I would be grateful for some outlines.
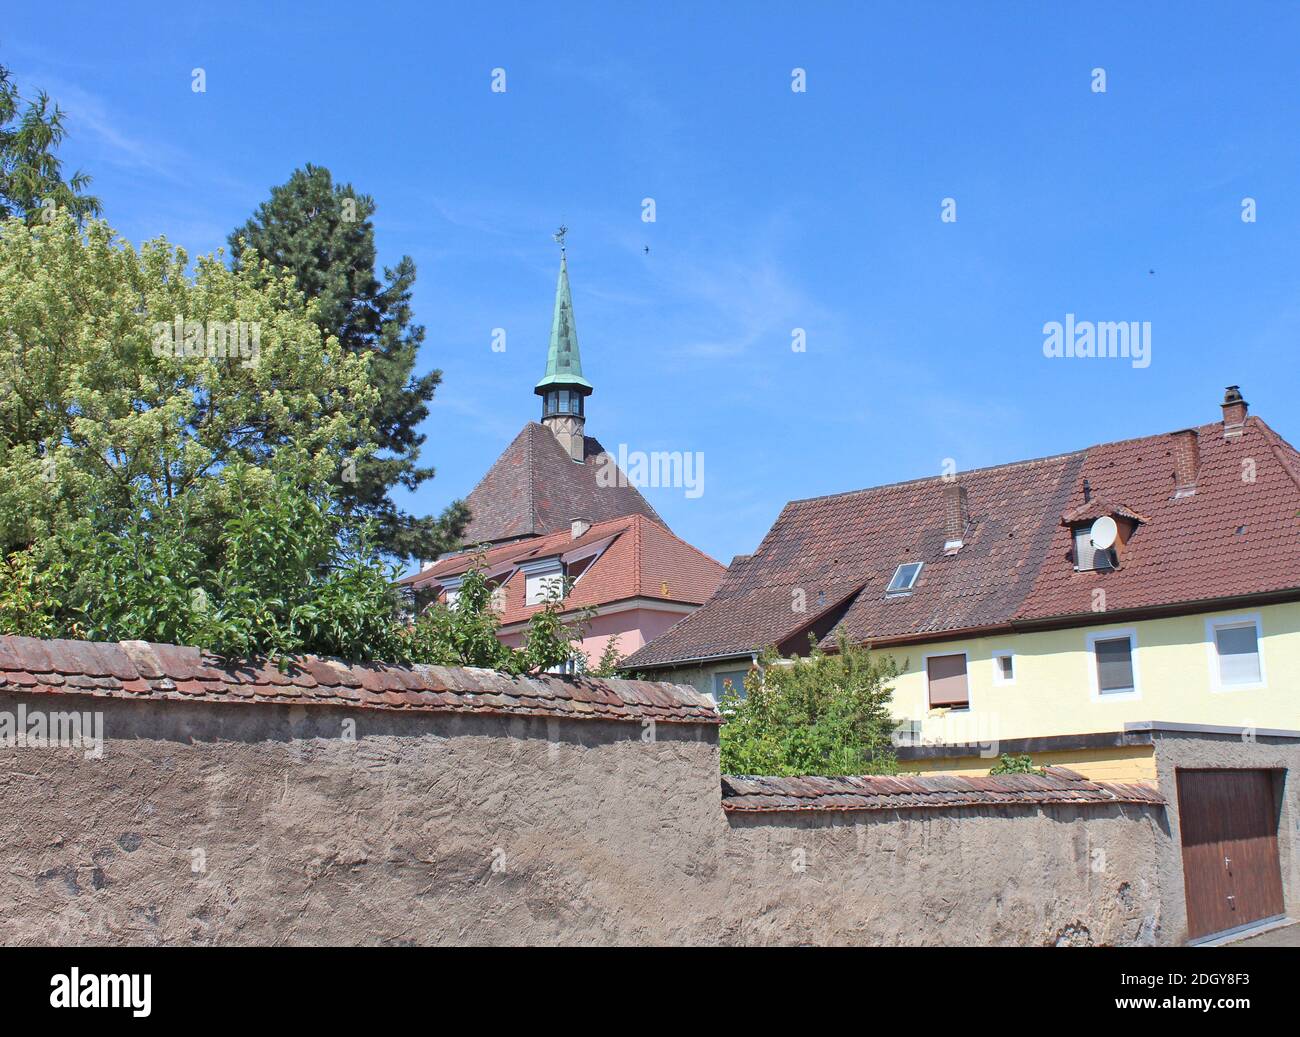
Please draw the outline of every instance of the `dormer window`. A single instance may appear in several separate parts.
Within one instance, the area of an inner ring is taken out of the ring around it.
[[[445,604],[449,606],[454,606],[457,602],[460,596],[463,577],[457,577],[445,578],[442,583]]]
[[[900,564],[886,590],[886,596],[898,596],[910,594],[917,581],[920,572],[923,566],[922,562]]]
[[[1075,526],[1072,531],[1074,545],[1075,569],[1081,571],[1099,571],[1114,569],[1113,556],[1110,549],[1102,549],[1095,546],[1092,537],[1092,523]]]
[[[550,558],[524,564],[520,567],[525,576],[525,606],[541,605],[562,594],[564,573],[560,558]]]

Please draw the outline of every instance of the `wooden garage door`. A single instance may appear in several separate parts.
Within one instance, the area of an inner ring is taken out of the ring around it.
[[[1209,935],[1283,913],[1284,907],[1278,848],[1278,817],[1273,772],[1266,770],[1180,770],[1176,771],[1189,939]]]

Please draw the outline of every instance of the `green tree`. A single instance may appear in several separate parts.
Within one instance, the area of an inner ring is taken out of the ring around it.
[[[296,284],[249,252],[235,271],[215,257],[200,258],[191,277],[188,256],[160,239],[135,250],[94,219],[82,231],[69,213],[30,226],[15,218],[0,224],[0,633],[113,640],[138,639],[196,645],[227,655],[318,653],[350,659],[488,665],[519,674],[563,664],[573,653],[571,628],[561,621],[559,595],[534,617],[524,648],[510,650],[497,641],[489,591],[471,591],[460,608],[435,610],[411,625],[374,537],[375,523],[339,503],[333,478],[342,466],[374,450],[367,414],[377,392],[368,379],[369,355],[349,353],[317,327]]]
[[[29,222],[48,217],[56,209],[65,209],[80,221],[101,212],[101,202],[86,192],[92,178],[80,170],[64,180],[60,158],[55,153],[66,136],[64,113],[44,92],[39,92],[34,99],[24,103],[9,71],[0,65],[0,220],[15,216]]]
[[[226,656],[281,655],[309,652],[358,660],[403,658],[405,643],[398,621],[400,604],[392,582],[395,573],[383,564],[367,541],[365,529],[350,529],[330,499],[328,485],[285,474],[275,476],[272,493],[262,492],[260,473],[238,461],[209,479],[222,483],[236,505],[222,525],[221,546],[214,565],[204,564],[185,496],[139,505],[120,527],[112,525],[109,511],[98,511],[0,564],[0,632],[104,640],[139,639],[204,647]]]
[[[425,328],[412,322],[411,293],[416,274],[412,258],[404,256],[395,267],[383,269],[383,282],[377,276],[372,197],[355,192],[351,185],[334,185],[330,170],[310,164],[292,174],[229,239],[234,266],[239,270],[249,248],[291,276],[299,289],[315,303],[314,317],[323,334],[335,336],[347,353],[370,356],[370,379],[378,392],[367,411],[377,448],[337,478],[341,499],[361,516],[377,522],[379,547],[397,558],[432,558],[458,545],[469,513],[458,501],[437,517],[416,517],[399,510],[390,494],[398,485],[411,491],[434,475],[434,469],[418,463],[425,436],[416,431],[442,378],[437,369],[416,378],[414,369]]]
[[[312,650],[363,657],[395,646],[393,573],[376,559],[364,526],[345,517],[332,499],[329,478],[353,457],[372,449],[364,408],[374,396],[363,357],[352,356],[319,332],[293,283],[254,261],[233,272],[216,257],[201,257],[191,278],[186,254],[160,240],[135,250],[93,219],[83,231],[66,212],[48,222],[0,224],[0,560],[0,622],[7,633],[180,641],[227,652]]]
[[[719,706],[725,718],[720,737],[723,773],[782,776],[805,775],[842,775],[897,772],[890,734],[897,725],[890,714],[891,682],[899,673],[891,658],[875,656],[842,637],[834,654],[813,646],[809,657],[785,660],[769,649],[745,680],[745,694],[734,688],[725,691]]]
[[[292,478],[309,487],[330,481],[347,462],[374,449],[366,414],[377,393],[368,380],[366,358],[350,354],[319,332],[294,284],[249,257],[242,269],[233,272],[216,257],[201,257],[190,277],[187,254],[159,239],[135,250],[99,221],[89,221],[83,232],[67,213],[29,226],[14,218],[0,225],[0,556],[38,545],[52,564],[63,534],[93,514],[99,530],[125,530],[133,517],[178,501],[198,563],[212,569],[219,564],[226,521],[254,497],[278,493],[277,479]],[[215,477],[240,460],[251,466],[237,500],[230,480]]]

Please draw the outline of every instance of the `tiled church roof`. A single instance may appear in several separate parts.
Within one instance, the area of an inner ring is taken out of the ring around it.
[[[606,464],[614,465],[599,442],[590,436],[585,439],[585,464],[573,461],[546,427],[536,422],[529,422],[490,468],[465,501],[472,513],[465,537],[466,544],[492,543],[552,533],[567,528],[572,519],[581,518],[594,523],[636,513],[665,524],[636,488],[630,485],[600,485],[597,477]]]

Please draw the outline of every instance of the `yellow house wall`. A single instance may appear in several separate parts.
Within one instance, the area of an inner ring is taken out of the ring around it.
[[[1153,745],[1134,745],[1036,753],[1031,754],[1035,767],[1058,766],[1067,767],[1092,780],[1123,783],[1142,782],[1153,785],[1157,784],[1157,771]],[[903,773],[925,776],[987,776],[998,759],[967,756],[900,763],[899,769]]]
[[[1093,626],[877,650],[896,658],[903,671],[895,683],[892,710],[900,720],[921,721],[924,740],[982,744],[997,740],[1122,730],[1125,722],[1150,720],[1213,725],[1300,729],[1300,602],[1280,605],[1135,622],[1102,622]],[[1218,690],[1211,688],[1212,642],[1207,639],[1206,619],[1259,616],[1264,687]],[[1088,648],[1088,635],[1122,630],[1136,632],[1135,664],[1137,693],[1129,696],[1099,696],[1094,689],[1095,662]],[[966,651],[970,710],[930,711],[925,656]],[[1014,683],[995,684],[993,653],[1007,649],[1014,651]]]

